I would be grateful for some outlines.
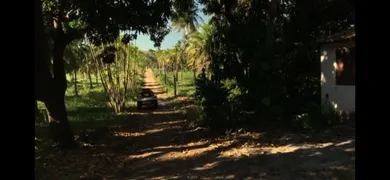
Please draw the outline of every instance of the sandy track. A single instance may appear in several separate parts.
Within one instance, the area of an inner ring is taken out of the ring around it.
[[[52,167],[47,173],[48,179],[55,177],[62,179],[77,179],[82,176],[86,179],[116,179],[120,180],[133,179],[247,179],[296,180],[306,179],[313,180],[337,179],[354,180],[355,145],[353,137],[337,137],[330,133],[324,133],[317,137],[308,137],[304,135],[286,134],[279,136],[270,136],[266,134],[243,132],[236,134],[232,134],[230,138],[211,138],[207,130],[200,128],[189,128],[187,116],[183,113],[172,108],[159,108],[153,111],[135,111],[130,113],[125,125],[116,127],[114,135],[109,137],[100,143],[88,148],[84,148],[71,152],[60,158],[56,159],[51,158],[48,162]],[[151,70],[145,71],[144,87],[152,89],[157,95],[160,101],[167,104],[171,103],[163,88],[158,82]]]
[[[296,135],[274,138],[272,143],[262,143],[262,134],[250,133],[241,133],[230,139],[209,139],[204,136],[205,131],[201,129],[188,129],[187,122],[183,115],[172,110],[158,110],[145,116],[145,128],[143,132],[145,137],[141,143],[143,148],[136,151],[128,157],[129,168],[123,171],[122,178],[131,179],[328,179],[340,177],[350,179],[354,177],[354,139],[344,138],[336,140],[306,142],[305,137]],[[145,87],[150,88],[163,100],[167,96],[150,69],[145,72]]]

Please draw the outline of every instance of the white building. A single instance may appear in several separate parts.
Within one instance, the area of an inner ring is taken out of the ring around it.
[[[337,33],[328,37],[321,41],[320,51],[321,55],[320,57],[321,63],[321,93],[323,101],[327,101],[331,103],[335,109],[347,113],[351,113],[355,111],[355,31],[353,30]]]

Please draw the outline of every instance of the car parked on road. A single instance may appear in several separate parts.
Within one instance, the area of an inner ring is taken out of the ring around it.
[[[157,97],[150,88],[143,88],[140,93],[137,100],[137,107],[138,109],[145,108],[157,108],[158,106],[158,102]]]

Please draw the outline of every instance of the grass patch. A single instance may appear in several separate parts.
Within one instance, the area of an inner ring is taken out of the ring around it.
[[[70,125],[73,131],[76,135],[88,129],[98,129],[105,128],[120,123],[129,117],[125,114],[115,114],[109,106],[107,97],[101,84],[94,81],[93,88],[90,88],[90,84],[88,78],[83,79],[81,75],[77,82],[78,96],[75,95],[74,86],[75,84],[68,75],[68,82],[69,82],[65,97],[65,102],[67,109]],[[49,138],[51,134],[49,130],[47,120],[46,110],[44,103],[38,101],[38,108],[41,113],[35,129],[35,135],[38,141],[43,143],[38,143],[43,147],[36,147],[40,150],[49,147],[50,142]],[[126,108],[134,108],[136,103],[136,97],[141,87],[143,76],[139,74],[137,85],[136,83],[137,88],[134,88],[133,92],[129,92],[129,99],[126,103]],[[92,80],[96,80],[94,76]]]
[[[187,96],[189,97],[194,95],[195,91],[195,85],[192,71],[181,71],[178,76],[177,89],[177,95],[180,96]],[[165,77],[162,71],[154,70],[153,72],[156,74],[157,78],[162,86],[166,89],[169,96],[173,96],[174,92],[174,86],[173,77],[174,73],[172,72],[166,72],[166,80],[165,82]]]

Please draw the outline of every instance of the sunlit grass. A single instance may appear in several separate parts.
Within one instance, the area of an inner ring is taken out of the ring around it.
[[[84,80],[80,74],[77,85],[78,95],[75,95],[75,91],[74,84],[70,76],[67,77],[69,82],[65,98],[65,102],[67,109],[68,113],[68,117],[70,121],[90,121],[107,120],[112,119],[115,115],[109,107],[108,100],[103,88],[102,84],[96,84],[95,77],[92,77],[93,81],[93,88],[88,87],[90,86],[88,79],[85,76]],[[126,102],[126,107],[130,107],[135,105],[135,101],[136,94],[131,92],[129,94],[129,101]],[[43,112],[45,111],[45,107],[43,103],[38,101],[38,108]],[[143,77],[138,77],[140,81]]]
[[[178,76],[177,91],[177,95],[182,96],[192,96],[195,92],[195,85],[192,71],[181,71]],[[168,92],[168,93],[171,97],[174,93],[173,77],[174,73],[172,72],[167,72],[166,77],[167,75],[167,83],[165,83],[164,74],[161,72],[156,71],[158,70],[154,70],[155,74],[159,76],[157,77],[159,81],[164,87]]]
[[[76,97],[75,92],[74,84],[69,75],[68,77],[68,87],[66,92],[65,101],[69,121],[72,129],[75,134],[81,133],[87,129],[94,129],[109,128],[111,125],[124,123],[127,117],[126,114],[115,114],[111,108],[109,107],[108,100],[101,83],[96,84],[96,80],[93,76],[93,88],[91,88],[87,77],[84,78],[79,74],[77,86],[78,94]],[[50,136],[50,132],[47,120],[46,107],[42,102],[38,101],[38,108],[40,113],[35,131],[36,137],[39,139],[45,139],[45,143]],[[125,107],[130,108],[135,106],[136,92],[130,92],[128,100]],[[140,88],[142,77],[141,74],[138,78],[137,88]]]

